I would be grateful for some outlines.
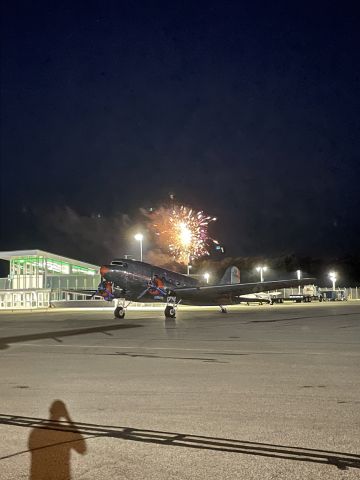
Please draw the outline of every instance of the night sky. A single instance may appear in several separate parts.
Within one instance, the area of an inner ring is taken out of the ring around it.
[[[1,69],[1,249],[39,248],[89,261],[112,258],[131,251],[129,232],[141,225],[140,208],[155,207],[169,201],[171,191],[177,200],[219,217],[211,232],[225,247],[227,254],[237,256],[294,254],[313,256],[359,254],[360,222],[360,53],[359,15],[355,2],[274,3],[270,2],[72,2],[7,2],[3,10]]]

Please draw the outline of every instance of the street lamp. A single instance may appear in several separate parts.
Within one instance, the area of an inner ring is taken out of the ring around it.
[[[204,276],[204,280],[205,278],[207,285],[209,282],[209,280],[210,274],[206,272],[203,276]]]
[[[256,271],[260,272],[260,281],[262,282],[264,281],[263,272],[267,271],[267,267],[265,266],[258,266],[257,268],[256,266]]]
[[[140,260],[142,263],[143,259],[143,248],[142,244],[143,238],[143,234],[139,233],[138,233],[134,236],[135,240],[136,240],[140,242]]]
[[[333,291],[335,291],[335,286],[337,278],[337,276],[336,272],[333,272],[333,271],[329,273],[329,277],[332,282],[333,286]]]
[[[296,272],[297,274],[297,279],[300,280],[301,278],[301,270],[298,269]],[[301,288],[299,284],[298,289],[298,293],[301,294]]]

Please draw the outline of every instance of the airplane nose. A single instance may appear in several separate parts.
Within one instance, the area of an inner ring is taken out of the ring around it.
[[[100,274],[102,277],[106,276],[104,275],[110,271],[109,267],[105,266],[101,266],[100,270]]]

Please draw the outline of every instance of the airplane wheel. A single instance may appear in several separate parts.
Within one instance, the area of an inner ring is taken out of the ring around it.
[[[165,309],[165,317],[168,318],[175,318],[176,314],[175,308],[170,306],[167,306]]]
[[[122,319],[125,317],[125,309],[122,307],[117,307],[114,312],[114,316],[117,318]]]

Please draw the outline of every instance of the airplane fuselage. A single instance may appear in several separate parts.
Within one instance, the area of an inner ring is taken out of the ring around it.
[[[108,265],[102,266],[100,270],[101,276],[107,281],[111,282],[113,286],[113,292],[116,298],[123,298],[129,301],[147,302],[167,302],[167,296],[171,296],[173,289],[183,287],[195,287],[199,285],[198,281],[191,277],[146,263],[127,259],[115,259]]]

